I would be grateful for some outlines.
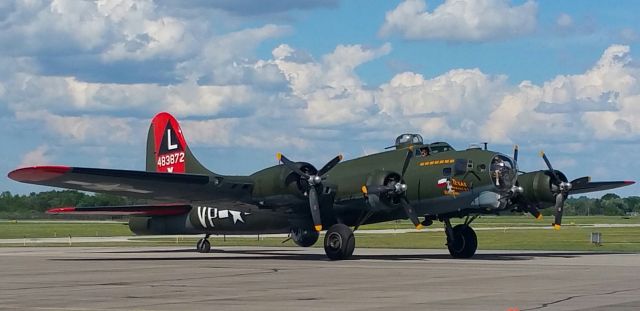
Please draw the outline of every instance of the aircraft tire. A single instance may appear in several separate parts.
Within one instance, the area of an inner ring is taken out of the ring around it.
[[[200,239],[197,243],[197,248],[198,252],[203,253],[209,253],[211,248],[211,246],[210,242],[206,239],[202,238],[204,239]]]
[[[341,260],[348,259],[352,255],[355,248],[355,239],[352,229],[343,224],[335,224],[328,229],[325,235],[324,244],[325,253],[330,260]]]
[[[291,230],[291,237],[295,244],[301,247],[309,247],[313,245],[318,241],[319,237],[319,233],[313,229],[307,229],[295,228]]]
[[[474,230],[470,226],[461,224],[453,227],[453,243],[448,243],[447,246],[450,253],[452,257],[457,258],[471,258],[475,253],[477,249],[477,237]]]

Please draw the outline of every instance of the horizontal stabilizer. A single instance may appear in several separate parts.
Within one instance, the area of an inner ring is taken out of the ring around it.
[[[53,208],[46,211],[47,214],[97,215],[128,216],[164,216],[185,214],[191,209],[191,205],[185,204],[159,204],[155,205],[140,205],[118,206],[102,206],[80,207],[65,207]]]

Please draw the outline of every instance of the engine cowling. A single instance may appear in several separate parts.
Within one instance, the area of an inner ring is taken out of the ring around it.
[[[541,170],[539,171],[526,173],[518,176],[518,185],[523,188],[523,192],[521,195],[529,202],[537,202],[555,204],[555,195],[552,191],[552,176],[550,171]],[[556,173],[560,179],[566,182],[567,180],[566,176],[561,172],[556,170]]]
[[[367,181],[366,183],[367,187],[377,186],[382,185],[387,185],[392,182],[399,182],[401,177],[400,174],[392,171],[381,170],[377,170],[372,173],[367,177]]]
[[[392,186],[397,183],[401,183],[401,175],[396,172],[384,170],[376,170],[367,177],[366,186],[367,189],[372,189],[379,186]],[[395,196],[391,196],[383,194],[381,196],[368,194],[367,197],[368,204],[375,210],[393,209],[399,204],[399,197]]]
[[[260,171],[251,176],[255,182],[255,186],[253,190],[253,196],[263,201],[268,204],[288,204],[295,203],[288,201],[294,198],[297,200],[307,200],[304,194],[308,189],[308,182],[301,179],[299,175],[282,165],[279,165]],[[303,162],[299,162],[295,164],[302,170],[311,174],[316,174],[317,170],[310,164]]]

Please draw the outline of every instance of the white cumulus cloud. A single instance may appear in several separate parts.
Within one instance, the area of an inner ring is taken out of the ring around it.
[[[518,86],[518,90],[505,95],[498,106],[491,113],[483,130],[485,135],[495,141],[512,141],[524,135],[542,140],[546,137],[551,141],[572,141],[602,139],[636,139],[640,137],[640,109],[638,104],[640,96],[640,70],[631,64],[630,51],[629,46],[613,45],[604,51],[601,57],[592,68],[581,74],[571,75],[560,75],[538,86],[526,80]]]
[[[42,145],[27,153],[23,156],[19,166],[17,167],[22,167],[40,165],[46,165],[52,163],[49,152],[49,147],[46,145]]]
[[[456,69],[431,79],[426,79],[421,75],[411,72],[407,72],[396,75],[388,84],[383,84],[377,95],[377,102],[381,109],[381,113],[389,115],[394,119],[404,119],[427,135],[433,137],[470,138],[476,138],[477,127],[484,122],[488,113],[494,109],[500,97],[506,93],[509,87],[506,82],[507,76],[492,76],[484,74],[478,69]]]
[[[414,40],[433,39],[451,41],[488,41],[523,35],[534,31],[537,23],[537,4],[533,1],[528,1],[520,5],[513,5],[507,0],[447,0],[431,12],[428,11],[424,0],[406,0],[400,4],[393,10],[386,13],[385,21],[380,30],[381,35],[386,36],[396,33],[407,39]]]
[[[129,118],[117,118],[105,116],[63,116],[51,113],[43,110],[28,112],[16,112],[16,119],[19,121],[31,122],[36,121],[41,123],[46,127],[48,136],[58,142],[63,142],[69,140],[75,143],[90,143],[98,145],[107,143],[122,144],[132,144],[138,140],[132,140],[132,136],[134,132],[132,129],[133,119]]]

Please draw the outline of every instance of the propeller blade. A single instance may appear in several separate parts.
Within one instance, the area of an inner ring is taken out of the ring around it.
[[[322,222],[320,213],[318,195],[315,187],[313,185],[309,190],[309,195],[310,209],[314,225],[315,230],[319,232],[322,230]]]
[[[299,169],[295,162],[294,162],[290,160],[282,154],[277,152],[276,157],[280,162],[281,162],[288,168],[297,174],[305,178],[307,180],[310,176]]]
[[[559,230],[561,225],[561,219],[562,221],[564,203],[567,197],[567,195],[563,193],[558,193],[556,196],[556,202],[554,207],[555,209],[555,217],[553,225],[554,229]]]
[[[330,161],[323,167],[318,171],[317,175],[322,177],[343,159],[343,157],[342,155],[338,155]]]
[[[517,163],[518,159],[519,148],[518,145],[514,145],[514,154],[513,158],[515,163]]]
[[[401,180],[402,180],[410,162],[411,157],[412,159],[413,153],[413,148],[408,148],[407,154],[405,159],[401,173]]]
[[[542,152],[541,150],[540,154],[547,166],[553,176],[555,180],[553,181],[557,182],[561,182],[561,181],[553,168],[549,160],[543,150]]]
[[[538,211],[537,207],[531,204],[527,204],[526,208],[528,212],[538,220],[541,220],[543,217],[539,210]]]
[[[404,195],[400,200],[402,204],[407,215],[412,222],[418,231],[419,230],[423,228],[423,227],[418,218],[418,217],[412,207],[409,203],[407,198]]]

